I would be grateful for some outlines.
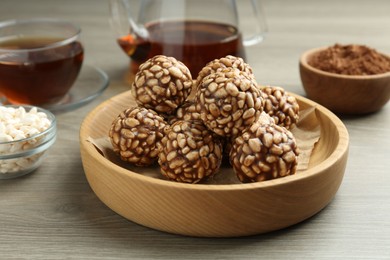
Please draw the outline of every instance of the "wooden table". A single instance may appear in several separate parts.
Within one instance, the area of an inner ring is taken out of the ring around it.
[[[0,259],[211,259],[380,259],[390,259],[390,103],[377,113],[360,117],[341,117],[350,134],[350,153],[344,180],[336,196],[329,206],[312,218],[290,228],[266,234],[248,237],[226,239],[194,238],[168,234],[152,230],[133,223],[116,214],[104,205],[91,190],[84,175],[80,158],[78,134],[80,125],[86,114],[103,101],[128,89],[124,77],[128,64],[128,59],[117,45],[108,22],[108,1],[82,0],[53,1],[45,0],[1,0],[0,5],[0,19],[39,17],[55,17],[67,19],[79,24],[83,31],[83,39],[86,50],[86,63],[96,65],[107,72],[111,79],[110,87],[97,99],[81,108],[71,111],[57,114],[58,124],[58,138],[42,166],[32,174],[21,178],[0,182]],[[313,1],[305,0],[287,1],[278,0],[263,2],[270,31],[265,42],[257,46],[248,48],[248,61],[254,69],[258,83],[279,85],[298,94],[304,95],[298,72],[298,58],[303,51],[313,47],[332,45],[337,42],[365,44],[382,52],[390,53],[390,1]]]

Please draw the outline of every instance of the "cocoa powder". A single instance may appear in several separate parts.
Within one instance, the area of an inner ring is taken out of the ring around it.
[[[373,49],[363,45],[344,45],[336,44],[328,48],[312,56],[312,57],[308,62],[311,66],[324,71],[338,74],[351,75],[370,75],[379,74],[387,72],[390,72],[390,59]]]

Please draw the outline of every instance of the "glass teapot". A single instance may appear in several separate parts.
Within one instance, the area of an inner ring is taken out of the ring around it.
[[[111,24],[116,33],[118,43],[124,51],[131,59],[131,71],[134,75],[139,65],[155,55],[161,54],[174,57],[185,64],[190,70],[194,78],[198,73],[209,61],[230,55],[246,58],[244,47],[256,44],[262,41],[267,30],[265,19],[261,6],[260,0],[148,0],[110,0]]]

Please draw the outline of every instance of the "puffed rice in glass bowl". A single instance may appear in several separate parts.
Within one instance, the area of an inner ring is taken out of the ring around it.
[[[55,116],[50,112],[44,109],[38,107],[26,105],[6,105],[0,107],[0,179],[9,179],[18,177],[32,172],[40,166],[45,156],[47,149],[53,145],[56,139],[56,133],[57,129]]]

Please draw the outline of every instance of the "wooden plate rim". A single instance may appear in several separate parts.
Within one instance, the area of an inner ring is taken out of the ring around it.
[[[336,126],[338,134],[338,139],[339,141],[334,151],[323,161],[317,165],[307,170],[297,174],[263,182],[235,184],[191,184],[174,182],[143,175],[126,169],[115,164],[106,159],[103,161],[107,166],[109,170],[120,174],[128,178],[133,178],[139,181],[149,182],[151,185],[168,186],[171,188],[183,189],[208,190],[246,190],[273,187],[286,184],[286,183],[297,182],[303,179],[310,178],[315,175],[325,171],[340,160],[341,160],[348,151],[349,141],[349,135],[345,126],[339,118],[326,108],[313,101],[301,96],[291,93],[289,93],[296,97],[299,102],[307,103],[309,106],[314,108],[328,117],[331,122]],[[79,136],[80,140],[80,144],[90,156],[92,156],[94,160],[101,161],[102,156],[93,145],[87,140],[89,136],[87,132],[87,123],[100,111],[107,108],[108,105],[116,100],[122,95],[128,95],[130,91],[126,91],[103,102],[96,107],[90,112],[86,116],[81,124]]]

